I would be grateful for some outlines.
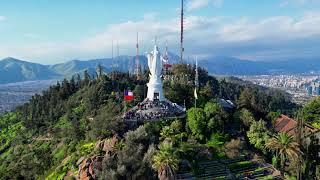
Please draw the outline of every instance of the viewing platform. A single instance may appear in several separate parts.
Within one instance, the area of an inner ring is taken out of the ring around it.
[[[182,107],[175,103],[173,103],[167,100],[161,101],[158,100],[150,101],[146,98],[143,102],[139,103],[138,104],[123,115],[123,119],[126,121],[134,121],[139,122],[152,121],[156,121],[164,119],[184,118],[185,116],[185,108]]]

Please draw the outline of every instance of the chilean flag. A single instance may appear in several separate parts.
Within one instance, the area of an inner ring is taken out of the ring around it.
[[[125,101],[129,101],[134,100],[134,96],[132,91],[125,90],[124,99]]]

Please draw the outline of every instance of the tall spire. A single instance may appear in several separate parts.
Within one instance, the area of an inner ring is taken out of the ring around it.
[[[168,41],[166,39],[165,49],[166,53],[165,51],[166,55],[168,55]]]
[[[167,61],[169,60],[168,53],[168,41],[166,40],[165,50],[164,59],[166,64],[170,63]]]
[[[168,75],[168,71],[170,66],[169,62],[168,49],[168,42],[166,39],[165,52],[163,56],[163,73],[165,77],[164,76],[165,80],[167,78],[166,75]]]
[[[117,41],[117,57],[119,57],[119,41]]]
[[[115,68],[114,57],[114,53],[113,55],[114,51],[114,43],[112,38],[111,47],[111,60],[110,67],[111,71],[110,76],[111,74],[111,79],[114,80],[115,76]]]
[[[111,70],[114,71],[115,70],[114,67],[115,66],[114,59],[114,42],[112,38],[112,48],[111,52],[112,50],[111,54],[112,52],[111,59]]]
[[[136,51],[136,57],[135,64],[135,68],[134,72],[138,80],[142,79],[141,78],[141,67],[139,57],[139,36],[137,32]]]
[[[196,61],[195,74],[195,87],[198,88],[199,86],[199,79],[198,66],[198,60],[196,56]]]
[[[112,61],[114,58],[114,43],[112,39]]]
[[[117,39],[117,52],[116,63],[117,71],[121,71],[119,69],[119,43]]]
[[[157,36],[155,36],[154,43],[154,45],[157,45]]]

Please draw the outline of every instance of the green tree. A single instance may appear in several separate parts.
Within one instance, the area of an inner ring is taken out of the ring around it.
[[[302,154],[303,154],[299,147],[299,145],[298,143],[294,141],[294,138],[286,133],[281,133],[269,139],[266,144],[267,149],[276,153],[277,154],[275,155],[280,157],[282,171],[284,172],[285,168],[285,162],[288,160],[295,160],[300,159]]]
[[[273,112],[269,112],[266,118],[267,118],[271,125],[272,124],[274,127],[276,119],[282,114],[279,112],[275,112],[271,111]]]
[[[98,77],[101,78],[103,74],[103,67],[100,63],[97,65]]]
[[[154,153],[152,149],[154,149],[152,144],[152,138],[153,138],[152,134],[149,134],[145,126],[141,126],[133,131],[129,131],[125,133],[122,147],[117,150],[115,155],[105,155],[104,161],[101,179],[143,179],[146,177],[150,177],[151,180],[154,173],[150,173],[150,170],[152,170],[153,158]]]
[[[146,88],[145,85],[136,85],[133,92],[134,92],[135,101],[140,102],[144,100],[145,96],[145,92]]]
[[[247,137],[248,137],[251,144],[256,148],[260,150],[265,153],[266,153],[266,142],[267,142],[269,138],[268,131],[266,127],[266,123],[262,120],[258,121],[253,121],[251,126],[250,127],[249,131],[247,133]]]
[[[214,98],[214,91],[212,86],[210,82],[207,82],[205,86],[201,88],[200,88],[199,92],[199,96],[197,102],[197,103],[199,107],[203,107],[208,101],[209,100]]]
[[[255,120],[253,114],[247,109],[244,108],[240,110],[239,114],[239,118],[243,127],[246,129],[249,128],[252,123],[256,121]]]
[[[88,85],[90,81],[91,78],[88,70],[85,70],[84,73],[84,78],[83,83],[84,85]]]
[[[99,115],[93,118],[92,122],[90,124],[90,129],[89,134],[91,139],[102,139],[111,137],[118,132],[121,132],[123,127],[122,121],[121,121],[115,117],[118,111],[119,113],[120,111],[120,107],[116,104],[113,102],[109,101],[107,105],[100,109],[99,113],[98,111]]]
[[[201,140],[204,140],[207,126],[206,116],[204,111],[200,108],[192,108],[187,111],[187,124],[193,135],[197,138]]]
[[[159,151],[154,155],[153,159],[153,163],[152,167],[158,172],[158,178],[161,180],[165,180],[174,179],[175,173],[175,172],[178,168],[179,159],[174,150],[171,143],[165,141],[159,145]]]
[[[209,131],[208,133],[210,134],[215,130],[219,131],[220,130],[224,131],[225,123],[227,119],[227,114],[219,104],[211,102],[207,102],[204,108],[204,111],[206,115],[206,118],[208,122],[208,126],[207,126]]]
[[[320,128],[320,97],[318,97],[312,100],[303,107],[300,111],[301,116],[303,120],[310,123],[314,126],[318,128]]]

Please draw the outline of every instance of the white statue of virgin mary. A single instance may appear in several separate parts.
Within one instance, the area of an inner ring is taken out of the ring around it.
[[[150,79],[148,85],[147,83],[148,88],[147,99],[151,101],[158,100],[162,101],[165,100],[163,92],[162,81],[161,77],[162,71],[162,62],[159,50],[157,45],[155,45],[153,51],[147,54],[148,61],[148,65],[150,72],[150,76],[149,74]]]

